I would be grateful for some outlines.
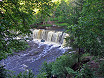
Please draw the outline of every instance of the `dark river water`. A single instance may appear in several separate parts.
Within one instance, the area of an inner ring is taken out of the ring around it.
[[[5,65],[5,68],[9,70],[15,71],[15,74],[19,73],[23,71],[28,71],[30,69],[36,74],[40,73],[39,72],[39,68],[40,69],[44,61],[49,62],[47,63],[54,61],[55,61],[55,59],[59,56],[60,56],[64,53],[66,49],[63,48],[58,45],[48,44],[43,43],[41,42],[29,41],[28,43],[30,46],[30,48],[29,48],[24,51],[18,52],[19,53],[14,53],[14,55],[12,56],[7,56],[9,57],[4,60],[2,60],[1,59],[0,64]]]

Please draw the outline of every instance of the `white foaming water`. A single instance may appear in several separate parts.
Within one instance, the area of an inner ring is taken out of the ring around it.
[[[39,45],[38,47],[39,49],[42,45],[46,44],[48,46],[45,46],[45,48],[42,53],[41,53],[37,59],[37,60],[42,57],[43,57],[48,53],[46,52],[51,51],[51,49],[55,48],[55,47],[59,49],[59,51],[60,49],[62,53],[65,53],[66,50],[70,48],[66,47],[63,46],[67,43],[66,42],[64,38],[65,38],[70,35],[68,35],[68,34],[61,31],[54,31],[50,30],[52,31],[48,30],[46,30],[42,29],[44,30],[39,29],[35,29],[33,32],[33,41]],[[44,40],[44,42],[41,42],[41,40]]]
[[[65,38],[70,35],[68,35],[68,34],[61,31],[53,31],[45,30],[35,29],[33,32],[33,39],[38,40],[40,43],[40,39],[41,41],[42,39],[45,40],[46,44],[48,42],[53,44],[53,42],[63,46],[67,43],[66,42],[64,38]]]

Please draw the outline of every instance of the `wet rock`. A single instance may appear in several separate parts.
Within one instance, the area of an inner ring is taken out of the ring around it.
[[[61,46],[62,45],[58,46],[61,47]]]
[[[46,41],[42,39],[41,42],[45,42]]]
[[[31,56],[33,56],[39,54],[39,51],[35,51],[35,52],[28,54]]]
[[[54,45],[49,45],[49,47],[52,47]]]

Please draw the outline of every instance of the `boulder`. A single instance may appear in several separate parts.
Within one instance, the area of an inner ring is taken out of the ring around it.
[[[45,42],[45,40],[41,39],[41,42]]]

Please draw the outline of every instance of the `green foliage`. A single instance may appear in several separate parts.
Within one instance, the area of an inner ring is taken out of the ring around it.
[[[14,73],[9,71],[7,77],[5,78],[35,78],[35,76],[31,70],[30,69],[27,73],[27,71],[20,73],[16,75]]]
[[[46,62],[43,64],[43,67],[40,74],[39,74],[39,78],[42,78],[44,76],[45,77],[47,76],[47,77],[51,77],[52,75],[56,75],[58,78],[65,77],[68,72],[66,68],[71,67],[75,63],[77,62],[76,55],[71,54],[71,55],[64,55],[56,59],[56,61],[48,64]],[[41,76],[43,76],[41,77]],[[38,78],[38,77],[37,78]]]
[[[23,72],[21,72],[18,74],[17,75],[13,73],[15,72],[8,70],[6,70],[2,65],[0,68],[0,78],[35,78],[35,76],[31,70]]]
[[[31,20],[32,13],[32,9],[28,9],[32,7],[33,6],[29,3],[31,2],[25,1],[24,5],[22,5],[20,4],[20,0],[14,0],[16,1],[10,0],[2,0],[4,1],[0,1],[0,10],[1,8],[0,15],[0,19],[1,23],[0,24],[0,58],[1,56],[0,61],[3,57],[4,58],[9,54],[7,53],[12,53],[12,48],[15,48],[19,45],[15,45],[19,42],[13,39],[15,38],[23,33],[29,35],[29,33],[31,33],[29,25],[31,23],[30,19]],[[23,46],[21,43],[19,44]]]
[[[83,65],[83,66],[79,71],[75,71],[72,69],[68,67],[66,68],[68,72],[72,77],[73,78],[95,78],[94,73],[90,68],[89,70],[89,66],[86,64],[87,65]]]
[[[50,15],[52,12],[51,11],[54,7],[55,4],[50,0],[38,0],[34,2],[36,3],[36,9],[38,9],[38,11],[35,15],[35,19],[34,23],[37,24],[37,23],[41,23],[47,20],[48,17],[50,17]]]
[[[57,59],[52,66],[52,74],[59,76],[59,77],[64,76],[66,75],[67,71],[65,67],[70,67],[78,60],[74,58],[77,56],[73,55],[64,55],[58,58]]]
[[[104,36],[104,30],[103,32],[104,27],[103,18],[104,20],[103,16],[104,16],[103,10],[104,12],[103,7],[103,1],[101,0],[100,1],[98,0],[92,1],[88,0],[85,2],[84,3],[82,10],[80,18],[79,16],[78,24],[73,25],[69,26],[68,27],[69,30],[67,31],[71,33],[70,38],[70,39],[74,39],[73,40],[72,44],[74,48],[84,48],[85,52],[88,52],[94,55],[104,56],[104,40],[103,42]]]
[[[38,20],[43,20],[47,15],[48,17],[50,13],[49,9],[53,7],[54,3],[53,4],[51,0],[44,0],[46,1],[42,0],[3,0],[1,1],[0,2],[0,60],[4,58],[6,58],[9,52],[9,54],[13,53],[13,50],[16,51],[14,50],[19,51],[25,49],[27,45],[24,47],[22,47],[26,44],[25,43],[15,40],[15,39],[21,35],[26,34],[24,35],[29,35],[33,32],[30,31],[30,25],[34,23],[34,20],[35,20],[35,22],[39,22],[40,24],[40,21],[36,21],[38,18]],[[39,14],[37,15],[35,11],[34,10],[34,9],[38,9]],[[33,16],[34,14],[35,16]],[[17,49],[18,47],[18,50]],[[35,17],[35,19],[34,18]]]
[[[66,54],[68,55],[64,55],[56,59],[56,61],[48,64],[48,63],[45,62],[43,65],[43,67],[40,74],[36,77],[39,78],[47,78],[48,76],[48,78],[52,76],[53,75],[57,76],[59,78],[66,78],[68,74],[71,78],[95,78],[95,76],[96,76],[94,71],[90,69],[89,65],[87,64],[83,64],[83,66],[81,66],[81,69],[74,71],[72,68],[72,66],[76,63],[78,63],[77,58],[77,54]],[[101,64],[100,71],[101,72],[103,73],[103,64]]]
[[[47,74],[44,72],[39,74],[38,73],[37,78],[47,78]]]
[[[78,73],[76,72],[72,69],[70,67],[66,67],[66,69],[68,73],[69,74],[74,75]]]
[[[68,23],[69,18],[70,19],[69,15],[70,11],[69,7],[70,9],[70,6],[63,0],[61,0],[61,1],[57,6],[54,11],[54,15],[53,20],[55,20],[59,22],[61,22],[64,23],[62,22]]]
[[[53,62],[48,64],[47,62],[44,62],[41,69],[39,75],[38,73],[37,78],[44,78],[51,77],[52,66]]]
[[[82,69],[79,71],[77,72],[79,73],[77,73],[75,78],[96,78],[94,77],[94,73],[91,69],[90,70],[88,65],[84,65]]]
[[[55,18],[55,22],[56,21],[59,23],[68,23],[70,25],[77,24],[78,22],[78,18],[80,17],[81,9],[82,11],[83,2],[85,1],[81,0],[77,0],[69,1],[61,0],[61,1],[54,10],[53,14],[54,12],[52,19],[53,17],[53,21]]]
[[[11,40],[8,46],[10,46],[11,49],[16,52],[23,50],[26,50],[24,49],[29,48],[29,46],[26,41],[17,40],[13,40],[12,42]],[[23,45],[24,45],[24,46],[23,47]]]
[[[41,69],[39,74],[38,74],[36,78],[46,78],[51,77],[52,66],[53,62],[48,64],[47,62],[44,62]]]
[[[51,77],[52,65],[52,63],[49,63],[49,64],[46,62],[44,62],[40,71],[40,72],[37,76],[37,78],[44,78]]]
[[[55,23],[56,26],[68,26],[68,23]]]
[[[0,51],[0,60],[4,59],[2,58],[6,58],[6,57],[14,52],[19,52],[17,51],[26,50],[24,49],[29,48],[29,46],[26,41],[16,40],[15,39],[10,41],[9,42],[6,46],[7,46],[9,47],[5,47],[2,51],[1,53]],[[6,51],[7,51],[7,52],[6,53]]]
[[[7,77],[6,71],[4,67],[0,65],[0,78],[6,78],[6,75]]]
[[[41,25],[39,26],[44,26],[48,27],[49,26],[53,26],[50,24],[44,24],[46,25]]]
[[[85,58],[91,55],[89,53],[85,53],[83,54],[82,54],[80,58],[83,60]]]
[[[91,55],[88,53],[84,53],[82,56],[83,58]]]
[[[104,62],[103,60],[100,64],[99,72],[101,76],[102,75],[104,78]]]
[[[56,17],[52,18],[51,16],[50,21],[57,21],[59,19]]]

